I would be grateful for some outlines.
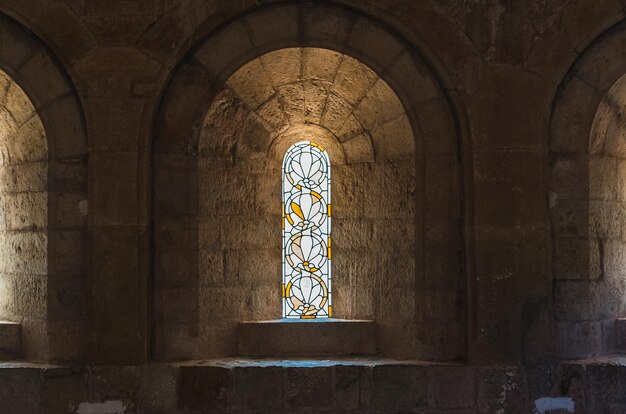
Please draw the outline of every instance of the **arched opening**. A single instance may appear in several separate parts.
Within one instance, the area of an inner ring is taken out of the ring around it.
[[[201,332],[223,353],[236,347],[236,327],[241,321],[272,320],[282,318],[280,279],[283,269],[281,238],[283,161],[286,153],[305,137],[313,137],[330,159],[334,186],[332,211],[334,230],[332,241],[333,267],[333,316],[338,318],[375,320],[381,332],[395,338],[394,343],[414,345],[414,330],[405,327],[415,326],[415,210],[416,174],[413,133],[401,103],[389,86],[368,67],[350,56],[321,48],[285,48],[265,54],[241,67],[229,78],[210,106],[200,133],[198,149],[199,209],[199,299]],[[212,333],[221,330],[225,333],[220,337]]]
[[[47,48],[27,30],[6,16],[0,15],[0,35],[14,44],[14,48],[3,48],[0,52],[0,317],[21,325],[21,346],[18,356],[31,360],[80,360],[84,357],[86,320],[88,312],[86,267],[87,183],[86,136],[78,97],[67,75]]]
[[[551,127],[551,183],[550,206],[552,220],[555,315],[559,329],[561,356],[565,358],[582,357],[610,352],[616,349],[616,319],[626,316],[626,231],[626,147],[625,132],[626,76],[624,72],[626,61],[616,48],[626,37],[623,25],[618,25],[592,44],[570,70],[570,74],[563,82],[555,101]]]
[[[24,349],[27,354],[33,353],[39,342],[48,342],[45,327],[47,323],[48,247],[48,195],[47,191],[48,163],[48,149],[46,135],[41,121],[31,101],[13,79],[0,70],[0,319],[20,323],[24,333]]]
[[[295,31],[266,32],[258,29],[274,19],[299,15],[300,4],[281,4],[261,8],[213,33],[174,74],[159,112],[154,149],[154,193],[155,257],[153,355],[158,359],[198,358],[227,355],[237,348],[237,327],[240,322],[281,318],[281,212],[281,170],[284,154],[296,141],[311,140],[323,147],[329,156],[333,177],[332,219],[333,317],[349,319],[373,319],[376,323],[381,352],[389,356],[452,360],[464,354],[465,308],[462,256],[459,162],[455,125],[445,94],[428,68],[413,51],[365,17],[352,16],[347,10],[328,5],[308,6]],[[338,26],[353,27],[350,37],[318,27],[317,15],[336,17]],[[377,51],[368,50],[365,33],[378,35]]]

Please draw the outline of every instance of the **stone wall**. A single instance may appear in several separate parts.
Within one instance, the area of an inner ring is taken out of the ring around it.
[[[551,166],[552,188],[550,200],[554,239],[555,308],[559,328],[561,354],[568,358],[609,352],[615,349],[614,319],[624,316],[624,295],[626,291],[626,262],[624,258],[625,235],[622,223],[625,215],[623,121],[624,81],[618,44],[624,41],[624,28],[620,24],[592,45],[572,68],[556,99],[551,142],[552,158]]]
[[[46,327],[30,338],[26,327],[27,358],[113,364],[112,372],[126,372],[120,365],[140,366],[151,358],[200,356],[195,343],[200,341],[201,307],[200,283],[223,283],[207,279],[255,273],[237,253],[246,247],[227,245],[233,240],[211,240],[211,214],[200,215],[201,203],[217,212],[216,199],[206,198],[210,172],[201,180],[201,159],[218,150],[199,152],[207,137],[208,114],[236,70],[268,53],[287,48],[319,48],[350,56],[368,67],[396,93],[412,131],[415,179],[415,256],[414,317],[412,354],[423,359],[442,360],[464,357],[473,373],[497,365],[523,367],[532,396],[545,396],[556,379],[555,360],[613,350],[612,319],[623,312],[622,170],[620,104],[619,82],[624,73],[623,0],[530,1],[340,0],[329,2],[300,1],[0,0],[0,68],[24,91],[40,119],[47,142],[47,188],[37,184],[38,176],[18,183],[47,192],[47,285],[37,287]],[[335,163],[339,174],[378,177],[376,155],[388,148],[353,144],[359,163]],[[489,388],[495,397],[524,395],[509,383],[505,368]],[[269,230],[274,208],[257,200],[258,226]],[[366,314],[367,306],[339,293],[348,315]],[[472,412],[514,411],[513,407],[475,406],[457,409]],[[267,282],[256,300],[262,310],[274,289]],[[270,177],[253,182],[262,194],[272,194]],[[620,397],[612,395],[599,410],[620,409]],[[223,255],[210,255],[208,245],[224,242]],[[370,226],[371,246],[381,241],[372,220]],[[581,387],[597,392],[602,386],[583,381]],[[93,400],[103,400],[112,394],[94,392]],[[3,299],[7,318],[13,306]],[[237,169],[230,160],[221,171]],[[363,272],[346,265],[348,275]],[[225,267],[236,258],[237,271]],[[162,348],[166,335],[172,348]],[[241,91],[234,97],[245,104]]]
[[[0,148],[0,274],[2,288],[0,318],[21,323],[24,336],[23,346],[25,355],[33,356],[47,347],[47,337],[48,233],[48,204],[47,185],[48,167],[47,162],[48,152],[46,136],[41,121],[32,104],[22,89],[5,72],[0,72],[1,131]]]
[[[205,41],[172,80],[160,113],[155,160],[155,243],[178,237],[170,234],[173,228],[185,229],[185,241],[156,252],[155,356],[159,358],[222,355],[233,349],[237,321],[279,317],[280,243],[280,167],[285,151],[294,142],[309,138],[328,148],[333,166],[334,249],[336,317],[374,319],[379,323],[381,349],[386,355],[454,359],[463,355],[465,307],[461,260],[459,173],[454,124],[441,89],[417,56],[397,39],[380,32],[383,40],[376,55],[365,49],[360,36],[328,33],[314,22],[295,22],[299,8],[288,6],[269,9],[230,24]],[[340,9],[330,8],[326,11],[356,31],[381,30],[368,20],[352,21]],[[295,27],[283,33],[247,32],[243,26],[269,24],[276,17]],[[332,49],[308,48],[282,48],[237,65],[229,63],[263,49],[309,43],[329,45]],[[162,264],[185,263],[183,275]],[[221,48],[224,42],[240,43],[243,49]],[[312,32],[304,41],[294,35],[298,30]],[[443,126],[433,130],[423,128],[424,122]],[[193,113],[179,111],[193,101]],[[177,273],[180,279],[161,281]],[[264,42],[265,48],[255,48],[254,43]],[[258,266],[268,270],[258,276]],[[199,111],[207,107],[208,116]]]
[[[23,356],[33,359],[78,359],[83,357],[85,341],[83,329],[89,302],[86,275],[86,258],[87,190],[86,140],[78,98],[66,75],[56,59],[44,45],[30,33],[7,17],[1,17],[0,22],[2,45],[0,54],[2,110],[2,130],[0,141],[0,204],[2,213],[0,221],[0,265],[2,277],[2,317],[22,324]]]

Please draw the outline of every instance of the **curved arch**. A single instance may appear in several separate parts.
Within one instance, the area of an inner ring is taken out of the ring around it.
[[[34,112],[41,121],[47,143],[47,154],[42,161],[45,165],[45,190],[47,198],[45,235],[47,255],[46,279],[37,292],[43,303],[36,317],[28,322],[21,320],[25,357],[48,360],[77,360],[83,358],[82,339],[86,314],[86,253],[82,247],[86,236],[87,164],[87,140],[81,105],[75,89],[67,74],[57,59],[43,43],[22,26],[6,16],[0,14],[0,38],[6,43],[0,49],[0,69],[8,74],[25,93],[32,104]],[[24,175],[23,180],[32,179]]]
[[[560,85],[553,102],[550,130],[550,212],[552,232],[555,315],[559,328],[562,357],[568,358],[608,352],[613,349],[614,339],[611,327],[616,317],[624,316],[626,305],[623,300],[626,269],[617,258],[623,256],[622,239],[623,219],[626,207],[620,185],[626,171],[622,166],[623,155],[620,149],[622,138],[621,119],[625,94],[622,87],[626,64],[626,57],[622,52],[626,46],[626,21],[622,21],[601,35],[589,45],[572,66]]]
[[[400,99],[414,133],[416,162],[418,179],[415,184],[417,224],[427,219],[432,230],[426,235],[422,223],[408,233],[418,233],[415,288],[405,300],[414,303],[422,321],[408,329],[407,334],[417,337],[417,343],[396,353],[438,359],[457,358],[464,353],[465,311],[465,297],[461,266],[464,244],[458,228],[461,217],[461,173],[459,163],[457,125],[448,97],[426,63],[409,46],[365,16],[330,4],[281,3],[262,7],[222,27],[209,35],[176,70],[167,87],[157,116],[153,146],[155,241],[159,245],[161,230],[175,221],[189,229],[190,248],[183,260],[195,262],[193,250],[197,249],[197,231],[194,227],[198,196],[195,168],[188,168],[194,163],[206,111],[224,83],[236,70],[253,59],[271,51],[291,47],[318,47],[337,51],[354,57],[370,67],[390,85]],[[154,350],[156,357],[180,357],[194,353],[187,350],[169,350],[156,343]],[[432,300],[442,300],[454,307],[428,313],[428,309]],[[175,329],[181,332],[197,332],[197,325],[176,323]],[[168,300],[165,293],[159,293],[154,301],[157,308]],[[160,258],[156,258],[156,286],[160,283]],[[157,309],[155,316],[159,321],[167,316]],[[203,300],[195,293],[196,301]]]

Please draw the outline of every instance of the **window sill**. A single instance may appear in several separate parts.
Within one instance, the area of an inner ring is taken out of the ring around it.
[[[376,338],[376,326],[374,321],[364,320],[331,319],[284,319],[265,321],[252,321],[240,323],[238,350],[240,356],[265,357],[277,356],[288,357],[335,356],[360,355],[374,355],[378,353]]]

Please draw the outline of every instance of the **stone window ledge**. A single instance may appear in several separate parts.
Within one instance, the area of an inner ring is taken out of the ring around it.
[[[328,318],[330,319],[283,319],[264,321],[249,321],[240,323],[238,335],[238,350],[240,356],[265,357],[277,356],[284,357],[338,356],[355,355],[376,355],[378,351],[375,322],[370,320],[349,320]]]

